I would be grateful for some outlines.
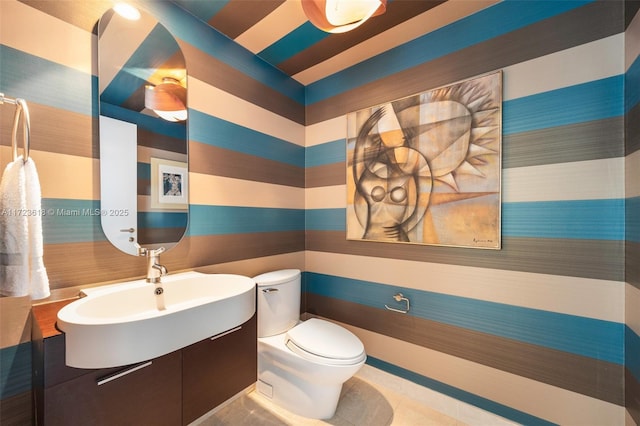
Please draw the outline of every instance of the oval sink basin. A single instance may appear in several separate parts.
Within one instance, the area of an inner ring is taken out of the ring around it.
[[[78,368],[105,368],[127,365],[158,357],[241,325],[252,317],[255,311],[255,282],[250,278],[240,275],[187,272],[163,277],[161,286],[164,291],[159,295],[155,295],[156,285],[139,280],[83,290],[86,296],[67,305],[58,312],[57,325],[65,334],[66,365]]]

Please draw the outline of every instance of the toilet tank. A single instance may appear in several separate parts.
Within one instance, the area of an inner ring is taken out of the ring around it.
[[[300,314],[301,286],[301,272],[297,269],[285,269],[262,274],[253,278],[257,285],[258,337],[266,337],[286,332],[298,322]]]

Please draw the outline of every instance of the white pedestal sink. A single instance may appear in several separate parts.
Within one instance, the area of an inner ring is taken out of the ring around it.
[[[66,345],[66,365],[78,368],[106,368],[131,364],[155,358],[241,325],[252,317],[255,311],[255,282],[250,278],[239,275],[187,272],[163,277],[161,286],[164,290],[160,297],[154,293],[156,286],[139,280],[84,290],[87,296],[71,303],[59,311],[57,325],[65,333]],[[164,302],[164,309],[157,309],[163,304],[157,302]]]

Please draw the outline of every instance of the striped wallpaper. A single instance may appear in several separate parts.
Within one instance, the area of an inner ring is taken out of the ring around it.
[[[625,151],[625,195],[626,199],[625,214],[626,219],[625,238],[625,279],[626,283],[625,302],[625,339],[624,343],[625,353],[625,404],[630,415],[636,423],[640,425],[640,261],[640,129],[638,125],[640,121],[640,14],[627,13],[627,21],[632,21],[626,30],[625,45]]]
[[[190,219],[186,237],[162,259],[170,271],[196,268],[253,275],[276,268],[295,267],[305,270],[305,312],[339,322],[363,339],[372,365],[525,424],[640,424],[640,277],[639,262],[640,146],[637,127],[640,62],[640,20],[631,6],[618,1],[503,1],[345,70],[303,87],[169,2],[143,2],[173,34],[184,53],[189,74]],[[344,238],[346,113],[498,69],[504,71],[503,160],[503,247],[500,251],[348,241]],[[109,4],[68,1],[64,10],[46,2],[8,0],[0,2],[2,37],[0,45],[0,91],[27,99],[32,112],[33,151],[43,188],[43,207],[53,213],[44,217],[45,259],[55,297],[62,297],[77,286],[143,276],[144,261],[118,252],[106,241],[97,217],[64,213],[100,207],[94,24]],[[18,416],[31,386],[28,370],[13,362],[29,340],[21,330],[2,328],[0,362],[17,370],[0,378],[1,420]],[[0,166],[8,162],[11,113],[1,110]],[[398,290],[412,300],[412,311],[406,316],[384,309]],[[25,305],[3,301],[2,323],[21,317]]]
[[[390,363],[389,370],[412,377],[415,373],[434,381],[451,394],[470,392],[459,397],[526,424],[623,424],[631,418],[639,422],[637,394],[638,371],[629,357],[637,359],[638,325],[622,307],[637,291],[638,274],[630,276],[625,264],[625,247],[634,206],[624,182],[631,152],[625,150],[625,116],[635,103],[624,81],[634,75],[635,57],[625,66],[625,15],[621,2],[504,2],[307,86],[307,165],[306,312],[331,318],[352,328],[363,340],[376,364]],[[345,193],[344,136],[347,112],[498,69],[504,71],[503,138],[503,249],[499,252],[344,241]],[[412,312],[404,316],[384,310],[398,290],[412,300]],[[639,259],[627,246],[627,259]]]

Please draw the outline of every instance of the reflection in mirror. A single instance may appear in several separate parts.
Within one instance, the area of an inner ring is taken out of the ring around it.
[[[112,244],[126,253],[138,255],[136,244],[146,248],[173,247],[185,233],[188,221],[188,163],[186,67],[184,57],[176,41],[166,29],[151,16],[143,12],[138,20],[128,20],[109,9],[100,20],[98,27],[99,99],[100,123],[101,222],[104,233]]]

